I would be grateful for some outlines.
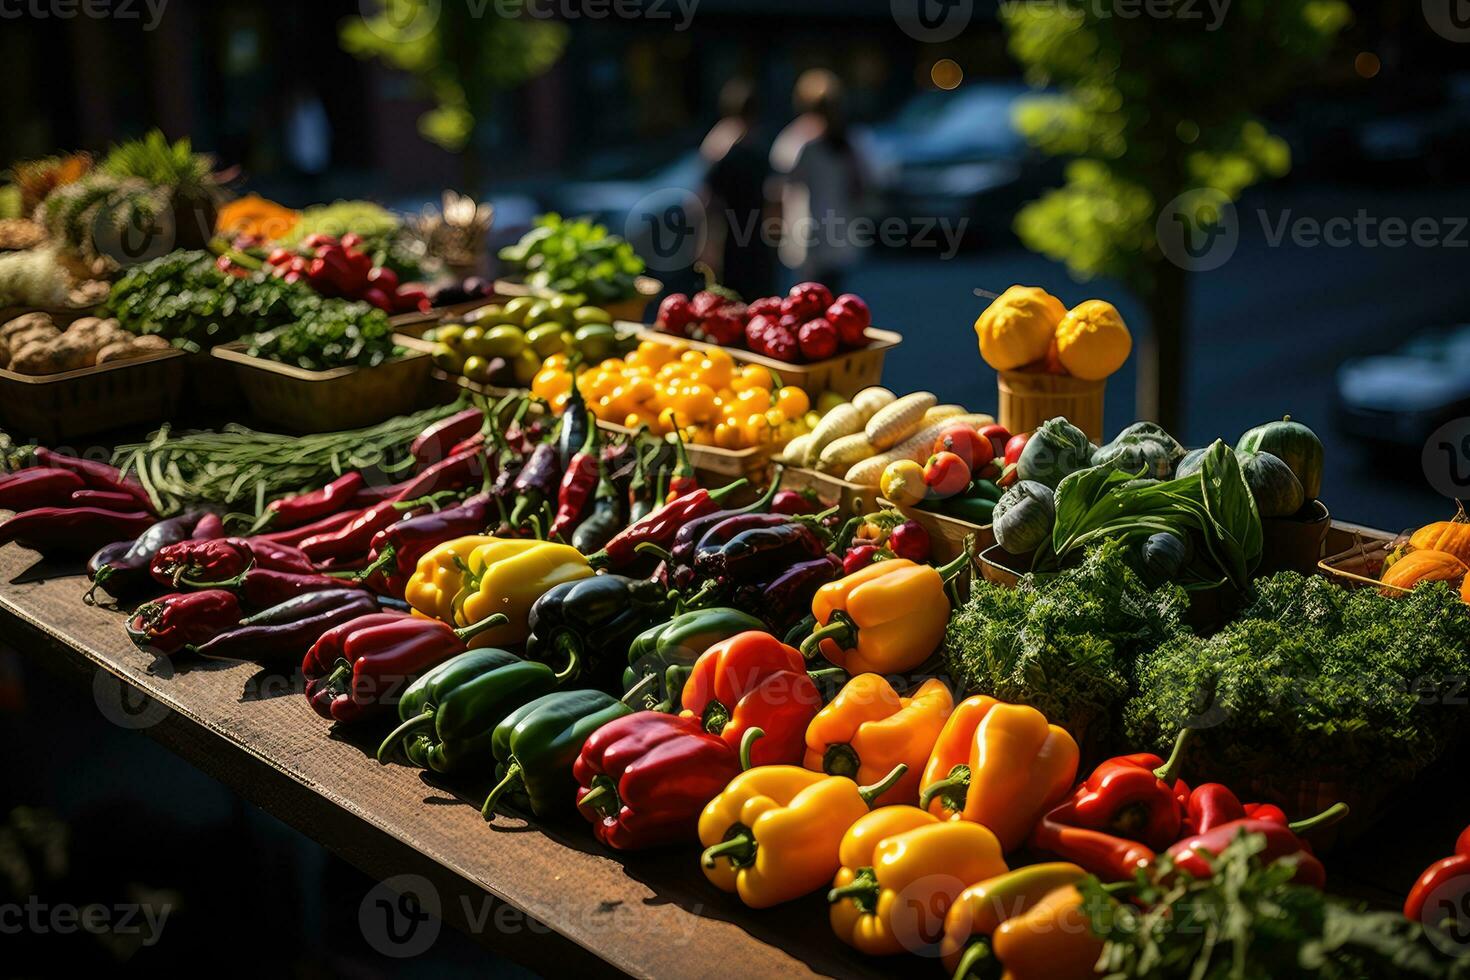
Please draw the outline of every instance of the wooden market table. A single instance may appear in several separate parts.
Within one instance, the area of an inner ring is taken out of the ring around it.
[[[672,977],[877,976],[881,971],[833,938],[820,896],[763,913],[751,912],[704,880],[693,846],[619,858],[597,844],[580,818],[550,827],[503,815],[487,826],[472,795],[461,796],[406,765],[379,765],[372,757],[382,733],[377,725],[359,736],[340,735],[310,709],[291,670],[211,661],[167,663],[133,647],[123,632],[123,613],[82,603],[86,584],[75,566],[39,561],[35,553],[11,544],[0,548],[0,641],[91,686],[105,715],[129,698],[129,722],[225,785],[380,881],[409,873],[429,880],[438,895],[442,918],[492,949],[543,973]],[[505,905],[518,913],[486,914]]]
[[[78,565],[41,561],[34,553],[13,545],[0,547],[0,641],[91,687],[100,709],[118,724],[140,729],[206,773],[381,882],[403,875],[421,875],[437,893],[441,917],[493,950],[544,973],[670,977],[875,976],[914,971],[939,977],[939,967],[911,959],[864,959],[832,937],[824,901],[819,894],[763,913],[751,911],[704,881],[692,847],[618,856],[600,847],[577,817],[550,827],[503,815],[487,826],[477,808],[489,783],[451,788],[408,766],[377,764],[372,757],[383,731],[337,732],[309,709],[294,670],[214,661],[166,661],[136,649],[124,635],[122,611],[85,605]],[[1449,850],[1467,805],[1465,788],[1453,780],[1428,791],[1436,805],[1427,812],[1420,792],[1402,800],[1372,833],[1371,845],[1334,852],[1330,864],[1333,889],[1391,909],[1421,867]],[[1337,525],[1327,547],[1346,546],[1361,529]]]

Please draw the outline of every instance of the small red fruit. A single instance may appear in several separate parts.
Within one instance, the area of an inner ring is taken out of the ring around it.
[[[994,458],[1003,458],[1006,444],[1011,439],[1011,433],[1003,426],[997,423],[993,423],[979,428],[979,433],[990,440],[992,444]]]
[[[782,312],[796,317],[802,322],[822,315],[833,302],[831,291],[824,285],[813,282],[804,282],[793,286],[782,303]]]
[[[841,345],[846,348],[864,347],[868,342],[865,331],[871,324],[871,313],[866,303],[859,297],[853,294],[843,294],[826,309],[825,316],[837,329]]]
[[[688,297],[680,292],[668,295],[660,304],[655,325],[660,331],[680,336],[686,336],[688,326],[696,320]]]
[[[1013,465],[1018,462],[1022,452],[1031,435],[1030,433],[1021,433],[1013,436],[1006,442],[1003,457],[1006,465]]]
[[[803,358],[808,361],[819,361],[834,356],[838,347],[838,333],[831,323],[824,319],[813,319],[801,325],[797,333],[800,351]]]

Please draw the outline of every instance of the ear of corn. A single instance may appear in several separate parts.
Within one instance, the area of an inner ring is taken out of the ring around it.
[[[844,472],[852,465],[873,455],[874,449],[864,433],[859,432],[841,437],[828,444],[821,452],[818,467],[821,471],[835,474]]]
[[[871,386],[860,391],[851,399],[851,404],[857,409],[865,424],[879,410],[897,400],[897,396],[889,389],[879,386]]]
[[[863,428],[863,419],[859,412],[850,402],[835,407],[826,414],[810,434],[812,440],[806,445],[805,465],[809,467],[815,466],[819,461],[821,452],[826,446],[838,438],[860,432]]]
[[[929,392],[915,392],[898,399],[877,411],[867,423],[865,430],[869,442],[878,450],[886,450],[898,444],[923,426],[925,412],[937,404],[937,397]]]
[[[811,441],[811,433],[806,433],[795,437],[789,441],[781,452],[775,457],[778,462],[800,465],[804,464],[807,449]]]
[[[967,410],[963,406],[956,404],[941,404],[930,408],[924,413],[922,422],[924,426],[937,422],[947,420],[959,416],[967,414]]]
[[[993,417],[985,414],[975,413],[949,417],[937,422],[928,424],[900,443],[887,451],[859,461],[850,467],[843,478],[848,482],[868,486],[877,486],[884,470],[889,463],[902,459],[923,462],[927,457],[934,441],[945,427],[958,423],[978,427],[992,423]]]

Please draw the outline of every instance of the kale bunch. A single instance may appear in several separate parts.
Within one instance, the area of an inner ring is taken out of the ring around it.
[[[1184,622],[1188,594],[1173,584],[1151,590],[1128,562],[1125,542],[1107,541],[1090,550],[1080,564],[1050,576],[1028,575],[1016,590],[976,581],[969,601],[954,613],[946,633],[943,655],[957,688],[968,694],[988,694],[1008,702],[1031,705],[1073,734],[1080,743],[1105,739],[1129,694],[1134,658],[1187,631]]]
[[[1405,596],[1386,597],[1373,590],[1344,590],[1322,579],[1283,572],[1257,582],[1253,600],[1238,619],[1210,639],[1181,634],[1140,659],[1135,696],[1125,709],[1126,732],[1138,745],[1163,747],[1184,726],[1200,729],[1193,742],[1194,759],[1217,780],[1229,781],[1280,768],[1287,759],[1292,772],[1304,778],[1351,781],[1370,769],[1383,778],[1409,779],[1442,754],[1469,726],[1470,608],[1442,583],[1424,585]]]

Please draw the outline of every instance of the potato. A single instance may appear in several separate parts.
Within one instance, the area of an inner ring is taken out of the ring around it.
[[[132,337],[132,344],[136,347],[149,352],[173,350],[173,346],[167,339],[157,335],[144,335]]]
[[[33,325],[24,330],[14,333],[4,341],[0,341],[0,346],[4,347],[13,355],[33,341],[47,342],[60,336],[60,332],[52,326],[42,325]]]
[[[37,312],[23,315],[10,320],[0,327],[0,340],[8,343],[11,337],[17,334],[33,328],[42,327],[52,330],[56,329],[51,317],[47,313]]]
[[[26,344],[17,351],[12,360],[12,369],[23,374],[39,374],[50,373],[52,358],[49,342],[36,340]]]
[[[71,337],[64,333],[59,337],[48,342],[51,346],[53,359],[56,366],[52,370],[59,371],[68,371],[91,365],[97,350],[95,345],[85,339]]]
[[[146,352],[139,349],[130,341],[121,341],[108,344],[100,349],[96,355],[95,364],[99,365],[114,361],[124,360],[140,356]]]

